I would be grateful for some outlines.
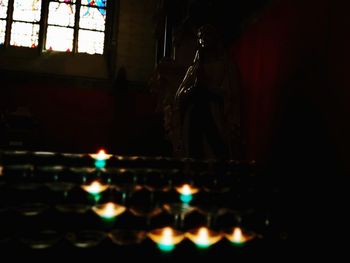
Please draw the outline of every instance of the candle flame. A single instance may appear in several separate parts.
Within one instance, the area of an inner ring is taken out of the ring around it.
[[[171,228],[170,227],[166,227],[163,231],[160,242],[161,243],[165,245],[173,245],[173,232]]]
[[[170,246],[175,245],[179,243],[184,239],[184,235],[181,232],[173,230],[171,227],[164,227],[166,228],[158,229],[154,230],[148,233],[148,235],[155,243],[167,246]]]
[[[200,190],[197,188],[192,187],[188,184],[185,184],[180,187],[176,187],[177,192],[178,192],[183,195],[191,195],[196,193]]]
[[[110,154],[106,154],[106,151],[104,149],[100,149],[102,150],[99,150],[97,154],[90,154],[91,157],[96,160],[107,160],[111,158],[113,156]]]
[[[81,187],[86,191],[91,194],[98,194],[104,191],[109,187],[108,185],[104,185],[102,184],[98,181],[93,181],[91,184],[87,185],[82,185]]]
[[[214,244],[219,241],[222,237],[221,235],[209,230],[209,229],[205,227],[200,227],[199,230],[192,232],[194,231],[190,231],[187,233],[187,237],[194,243],[199,246],[203,247],[207,247]]]
[[[250,240],[255,236],[252,235],[244,234],[241,228],[237,227],[234,227],[233,232],[225,235],[228,240],[233,243],[240,244],[242,244]]]
[[[123,213],[126,209],[126,207],[118,205],[112,202],[108,202],[108,203],[92,207],[93,211],[100,216],[104,218],[112,218],[117,216]]]

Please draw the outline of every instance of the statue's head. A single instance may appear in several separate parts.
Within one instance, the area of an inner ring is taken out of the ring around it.
[[[215,27],[209,24],[208,24],[201,26],[198,30],[197,34],[199,45],[203,48],[211,48],[216,47],[220,40],[219,34],[218,33]]]

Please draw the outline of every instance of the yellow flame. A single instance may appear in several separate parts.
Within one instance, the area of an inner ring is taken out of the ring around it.
[[[200,230],[194,231],[190,231],[187,233],[187,237],[194,243],[197,245],[202,246],[209,246],[219,241],[222,237],[221,235],[212,231],[205,227],[202,227],[198,229]]]
[[[104,191],[109,187],[108,185],[104,185],[102,184],[98,181],[93,181],[91,184],[87,185],[82,185],[81,187],[87,192],[92,194],[96,194],[100,193]]]
[[[154,230],[148,233],[148,235],[155,243],[165,245],[175,245],[179,243],[184,239],[184,235],[181,232],[173,230],[171,227],[164,227],[166,228],[158,229]]]
[[[175,244],[173,242],[173,232],[171,228],[169,227],[168,227],[164,229],[161,237],[160,243],[164,244],[165,245],[171,245]]]
[[[92,207],[93,211],[100,216],[106,218],[110,218],[115,217],[123,213],[126,209],[126,207],[118,205],[112,202],[108,202],[108,203]]]
[[[176,187],[176,191],[183,195],[189,195],[197,193],[199,190],[198,188],[192,187],[188,184],[185,184],[180,187]]]
[[[110,154],[106,154],[106,151],[103,149],[102,149],[96,154],[90,154],[91,157],[96,160],[107,160],[111,158],[113,156]]]
[[[251,235],[248,235],[243,233],[242,229],[238,227],[235,227],[232,233],[228,234],[225,235],[228,240],[234,243],[244,243],[250,240],[255,236]]]

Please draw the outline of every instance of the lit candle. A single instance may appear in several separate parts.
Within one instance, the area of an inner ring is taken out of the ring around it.
[[[98,181],[94,181],[90,184],[85,184],[81,186],[83,190],[84,190],[90,194],[93,198],[96,204],[101,198],[101,193],[107,189],[108,189],[109,186],[108,185],[104,185],[102,184]]]
[[[86,185],[81,185],[82,189],[89,193],[94,195],[97,194],[98,194],[104,191],[109,187],[108,185],[104,185],[102,184],[98,181],[94,181],[90,184]]]
[[[110,154],[106,154],[106,151],[103,149],[102,149],[96,154],[90,154],[90,158],[91,156],[94,160],[95,158],[95,167],[100,169],[104,168],[106,164],[106,160],[110,159],[113,156]]]
[[[185,203],[189,203],[193,198],[193,195],[197,193],[200,190],[197,188],[192,187],[188,184],[185,184],[180,187],[177,187],[175,188],[178,193],[180,193],[180,200]]]
[[[173,229],[169,227],[164,227],[166,228],[158,229],[154,230],[148,233],[148,235],[157,245],[160,250],[165,252],[169,252],[173,250],[177,244],[181,242],[184,238],[184,236],[181,232],[173,230]]]
[[[102,218],[109,220],[109,219],[113,219],[124,212],[126,209],[126,207],[118,205],[112,202],[107,202],[109,203],[93,206],[92,209],[93,211]]]
[[[207,228],[206,227],[202,227],[198,229],[195,229],[197,230],[187,232],[186,236],[198,247],[201,248],[207,248],[221,240],[222,236],[221,234],[211,231]]]
[[[249,234],[243,233],[242,229],[238,227],[234,227],[231,233],[226,233],[225,236],[232,244],[237,245],[239,246],[244,244],[250,240],[254,238],[254,236],[253,234]]]

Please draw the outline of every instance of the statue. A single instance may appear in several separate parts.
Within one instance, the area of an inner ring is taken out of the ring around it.
[[[199,1],[193,0],[189,6],[188,15],[181,25],[173,33],[173,48],[171,57],[165,57],[159,61],[155,71],[149,82],[150,88],[157,98],[157,111],[162,114],[165,133],[172,146],[173,157],[212,158],[237,159],[243,157],[240,122],[240,96],[238,86],[238,77],[237,70],[230,59],[224,44],[224,40],[218,32],[218,27],[214,27],[211,15],[212,8],[211,1]]]
[[[211,25],[207,24],[199,28],[197,36],[199,46],[194,58],[193,62],[189,67],[180,85],[177,90],[172,103],[168,105],[164,108],[165,120],[165,127],[168,133],[173,146],[174,154],[177,157],[228,159],[241,158],[242,152],[242,145],[240,133],[240,97],[237,79],[237,73],[229,59],[220,37],[215,28]]]

